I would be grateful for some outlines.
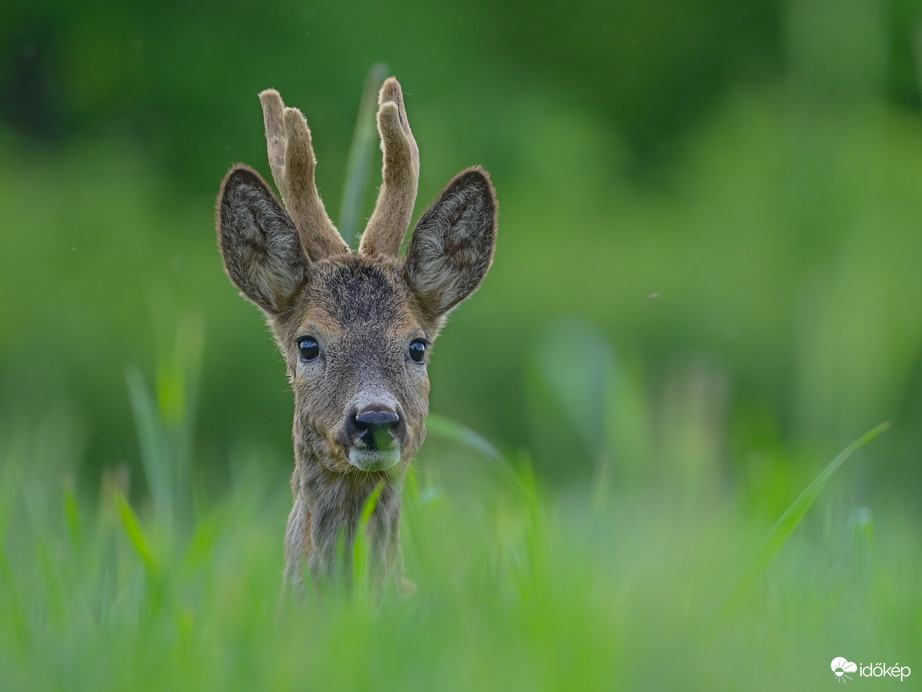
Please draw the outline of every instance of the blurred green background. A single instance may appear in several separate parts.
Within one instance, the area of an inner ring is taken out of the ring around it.
[[[914,0],[702,0],[424,3],[196,2],[5,1],[0,22],[0,315],[0,413],[4,421],[65,420],[79,479],[92,488],[104,468],[123,467],[142,477],[125,373],[138,367],[151,381],[174,356],[174,340],[204,340],[200,356],[187,365],[198,384],[194,415],[193,472],[204,480],[224,478],[230,452],[241,443],[265,450],[267,472],[283,477],[290,470],[290,399],[281,362],[256,310],[238,297],[222,272],[213,232],[213,201],[224,170],[239,160],[268,173],[257,92],[271,86],[305,112],[314,132],[320,192],[336,221],[359,99],[369,66],[382,62],[401,80],[423,160],[417,216],[456,171],[478,162],[490,169],[500,195],[500,234],[495,264],[479,295],[459,309],[435,349],[431,409],[470,426],[506,452],[528,451],[540,475],[556,484],[582,482],[606,462],[612,484],[622,487],[674,478],[690,486],[713,481],[754,502],[785,504],[844,445],[883,420],[893,425],[847,482],[850,499],[860,504],[877,497],[917,497],[922,487],[922,271],[922,113],[919,106],[922,6]],[[161,404],[177,384],[157,382]],[[365,212],[378,185],[376,160]],[[421,455],[438,456],[437,439]]]

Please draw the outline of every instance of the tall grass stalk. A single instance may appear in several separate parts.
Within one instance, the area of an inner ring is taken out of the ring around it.
[[[358,114],[348,156],[344,188],[339,218],[339,228],[343,237],[350,246],[357,247],[360,230],[360,216],[370,177],[376,132],[375,117],[378,93],[387,75],[388,66],[379,63],[373,65],[368,71],[358,110]]]
[[[188,316],[175,324],[173,344],[160,342],[157,355],[156,386],[153,390],[148,386],[140,369],[135,366],[128,368],[126,375],[129,396],[137,433],[142,465],[154,512],[162,519],[165,526],[171,523],[187,521],[190,508],[190,471],[200,363],[204,344],[204,324],[200,318]]]

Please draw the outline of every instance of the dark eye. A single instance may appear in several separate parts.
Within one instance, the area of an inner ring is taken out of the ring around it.
[[[424,362],[427,346],[428,345],[426,341],[421,339],[416,339],[409,345],[409,357],[415,362],[420,363]]]
[[[312,337],[306,336],[300,338],[298,341],[300,360],[304,362],[315,360],[319,355],[320,350],[318,342]]]

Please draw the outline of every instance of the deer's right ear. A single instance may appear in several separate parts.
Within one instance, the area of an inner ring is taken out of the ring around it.
[[[272,316],[280,314],[306,278],[306,258],[294,223],[261,176],[249,167],[238,165],[231,169],[223,181],[217,204],[217,234],[225,269],[230,279],[250,301]]]

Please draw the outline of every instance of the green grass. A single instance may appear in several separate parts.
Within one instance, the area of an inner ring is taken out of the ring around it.
[[[432,433],[461,458],[476,482],[445,485],[446,466],[424,460],[413,469],[407,485],[403,532],[408,575],[419,586],[412,597],[353,598],[334,592],[299,605],[280,597],[283,528],[289,500],[287,491],[252,462],[235,463],[226,493],[170,486],[194,508],[181,521],[176,500],[135,501],[125,474],[107,474],[95,499],[76,491],[64,457],[51,467],[38,456],[49,455],[47,435],[60,424],[6,429],[0,485],[0,688],[5,690],[324,689],[516,690],[589,689],[814,689],[834,682],[828,661],[842,654],[850,660],[915,664],[922,613],[918,596],[922,567],[906,515],[862,508],[840,513],[827,506],[827,521],[810,522],[810,503],[823,504],[823,492],[849,472],[845,458],[881,430],[875,428],[828,465],[772,528],[754,518],[730,491],[697,498],[665,485],[595,497],[592,487],[551,490],[531,475],[527,459],[505,461],[486,441],[455,423],[436,418]],[[164,444],[155,463],[168,465],[182,453]],[[131,378],[134,399],[142,386]]]
[[[153,387],[136,368],[125,374],[137,434],[140,477],[131,477],[127,466],[105,472],[97,487],[85,485],[79,429],[64,409],[35,420],[5,421],[0,439],[0,690],[330,689],[509,690],[817,689],[836,682],[828,663],[838,655],[862,663],[914,665],[922,623],[922,568],[911,513],[895,504],[867,507],[848,500],[856,463],[868,471],[883,423],[859,437],[832,460],[805,459],[815,474],[772,515],[778,501],[722,477],[718,428],[706,425],[700,410],[709,403],[695,393],[656,425],[665,442],[651,454],[643,384],[620,388],[605,374],[595,410],[569,386],[580,377],[536,365],[529,397],[552,421],[591,415],[601,438],[591,482],[551,483],[536,474],[526,452],[507,459],[483,436],[444,416],[430,416],[428,441],[406,484],[402,534],[408,577],[418,585],[415,594],[374,596],[369,588],[364,540],[354,544],[353,596],[334,589],[296,603],[281,594],[282,538],[290,500],[287,484],[268,470],[275,463],[238,441],[225,460],[196,459],[192,453],[203,327],[189,319],[160,341]],[[580,363],[605,363],[605,345],[582,333]],[[224,465],[228,477],[222,484],[195,469]],[[774,469],[784,468],[795,460],[775,458]],[[623,416],[634,411],[634,425],[624,426]],[[885,681],[861,680],[865,688]]]

